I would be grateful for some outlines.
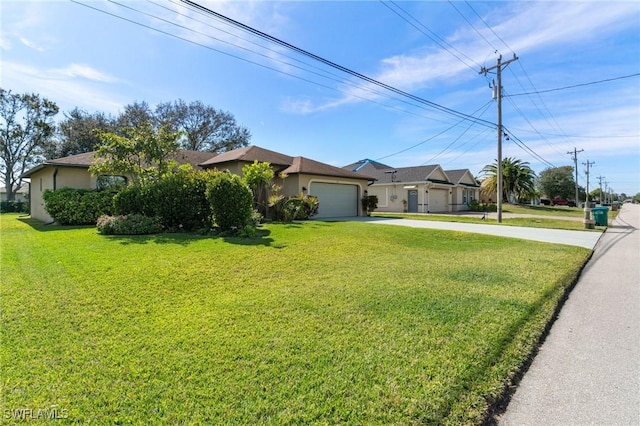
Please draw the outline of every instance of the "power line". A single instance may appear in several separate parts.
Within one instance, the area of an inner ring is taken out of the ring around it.
[[[512,53],[515,53],[513,49],[494,31],[492,27],[488,25],[488,24],[481,16],[473,7],[469,1],[464,0],[467,5],[474,13],[485,25]]]
[[[529,95],[529,99],[534,106],[547,123],[553,128],[555,127],[548,119],[549,116],[557,126],[556,128],[559,132],[564,133],[551,113],[549,109],[540,95],[537,96],[548,114],[548,116],[543,112],[535,101]],[[525,115],[519,107],[510,99],[508,99],[512,105],[531,127],[537,135],[538,134],[550,147],[560,154],[562,153],[556,149],[554,145],[547,142],[545,138]],[[472,6],[469,2],[465,0],[466,4],[493,34],[509,49],[514,52],[512,48],[503,40]],[[523,65],[521,60],[518,63],[528,81],[533,88],[536,89],[529,75]],[[522,89],[525,90],[518,76],[510,69],[511,72]]]
[[[430,29],[420,21],[399,5],[392,0],[388,1],[380,0],[382,4],[398,16],[446,51],[473,71],[475,71],[475,68],[466,62],[457,55],[450,50],[452,50],[472,62],[478,67],[481,67],[473,59],[461,52],[437,34]],[[389,3],[393,4],[393,6],[402,12],[402,14],[390,6]],[[403,14],[409,17],[403,16]]]
[[[622,76],[590,82],[556,88],[523,93],[508,95],[507,96],[511,97],[545,93],[570,89],[580,87],[593,85],[602,83],[624,79],[629,78],[640,76],[640,72],[628,75]]]
[[[483,34],[477,30],[474,26],[467,18],[455,5],[452,1],[447,2],[453,7],[456,11],[467,23],[495,52],[499,52],[499,50],[494,46],[492,44],[487,38],[485,38]]]
[[[437,110],[456,117],[489,127],[495,127],[494,123],[471,116],[409,93],[399,89],[338,64],[281,40],[275,37],[253,28],[245,24],[241,23],[189,0],[180,0],[183,2],[195,8],[203,11],[227,22],[243,30],[282,46],[302,55],[311,58],[324,64],[392,92],[429,106]]]
[[[377,158],[376,161],[379,161],[408,151],[424,144],[432,140],[454,128],[461,124],[465,120],[462,120],[457,123],[442,131],[420,142],[409,147],[387,155]],[[486,107],[492,102],[490,101],[484,106],[475,111],[477,112],[484,107]]]
[[[124,5],[113,0],[109,0],[111,3],[152,18],[207,37],[211,39],[260,56],[333,81],[343,84],[350,85],[358,89],[382,96],[414,107],[426,109],[424,105],[417,105],[405,100],[394,97],[375,90],[369,87],[360,86],[348,80],[340,80],[329,77],[336,74],[328,73],[324,75],[261,53],[229,42],[176,23],[146,12]],[[75,3],[105,14],[122,20],[204,48],[248,63],[316,85],[330,90],[339,92],[344,94],[344,92],[333,87],[254,61],[189,39],[181,36],[116,14],[111,12],[94,7],[76,0],[70,0]],[[418,114],[368,98],[363,97],[353,93],[348,94],[355,98],[381,105],[385,107],[424,118],[439,121],[433,118]],[[298,60],[296,60],[306,65],[310,65]],[[270,51],[277,52],[271,48]],[[195,20],[197,23],[202,21]],[[151,1],[149,3],[157,4]]]

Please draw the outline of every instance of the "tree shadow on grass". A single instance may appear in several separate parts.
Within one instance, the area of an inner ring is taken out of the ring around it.
[[[269,237],[270,230],[258,229],[255,237],[222,236],[211,234],[203,235],[187,233],[169,233],[142,235],[115,235],[103,236],[110,240],[117,241],[123,245],[155,243],[153,244],[175,244],[185,246],[197,241],[212,239],[221,239],[225,242],[231,244],[256,246],[263,245],[261,246],[280,248],[273,246],[274,240]]]
[[[137,235],[104,235],[100,237],[113,241],[118,241],[123,245],[155,243],[156,244],[175,244],[185,246],[193,242],[205,239],[221,239],[228,243],[232,244],[256,246],[260,245],[269,247],[282,248],[282,245],[274,245],[274,240],[269,236],[271,231],[264,229],[258,229],[254,237],[221,236],[213,234],[201,235],[193,233],[168,233]],[[51,223],[47,224],[39,220],[28,217],[21,217],[17,219],[27,225],[40,232],[61,231],[93,228],[97,232],[95,225],[71,225],[65,226]]]
[[[95,225],[61,225],[54,223],[46,223],[41,221],[37,219],[34,219],[29,216],[25,216],[21,217],[18,217],[17,220],[29,226],[35,230],[41,232],[45,232],[67,230],[74,230],[81,229],[94,228],[95,230]]]

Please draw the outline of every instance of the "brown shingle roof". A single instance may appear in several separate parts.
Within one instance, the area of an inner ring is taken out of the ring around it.
[[[376,170],[368,167],[368,165],[360,169],[365,171],[376,179],[377,179],[376,184],[385,184],[397,182],[400,183],[410,183],[425,182],[429,175],[439,166],[435,165],[419,166],[413,167],[393,168]]]
[[[292,164],[292,157],[262,148],[255,146],[248,146],[219,154],[213,158],[212,158],[200,164],[204,168],[209,168],[223,163],[234,162],[242,162],[253,163],[254,161],[263,162],[267,162],[273,165],[287,166]]]
[[[21,177],[29,177],[37,171],[47,166],[62,166],[71,167],[88,168],[94,164],[96,151],[92,151],[90,152],[84,153],[48,160],[24,173]],[[200,164],[208,160],[217,155],[215,153],[187,150],[179,150],[173,158],[179,164],[191,164],[194,169],[201,169]]]
[[[306,158],[298,156],[293,158],[292,164],[282,172],[289,174],[311,174],[325,176],[349,178],[355,178],[373,180],[373,177],[330,165]]]

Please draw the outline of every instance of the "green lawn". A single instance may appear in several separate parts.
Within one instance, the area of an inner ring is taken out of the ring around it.
[[[344,222],[332,223],[315,221],[298,224],[270,224],[262,228],[258,239],[213,238],[179,234],[132,237],[101,237],[93,227],[59,228],[0,214],[1,242],[0,356],[2,381],[1,410],[46,409],[55,404],[71,422],[103,424],[477,424],[530,353],[566,289],[576,277],[591,251],[581,248],[462,233]]]
[[[579,208],[573,208],[561,206],[550,207],[548,206],[533,206],[505,204],[503,207],[503,213],[510,213],[522,215],[531,215],[531,217],[507,217],[503,216],[502,225],[509,226],[515,226],[571,230],[579,230],[591,232],[602,232],[607,228],[603,226],[597,226],[593,229],[586,229],[582,220],[574,220],[577,218],[584,218],[584,211]],[[384,217],[392,217],[396,218],[401,217],[411,219],[437,221],[471,223],[481,223],[491,225],[497,225],[495,218],[495,212],[489,214],[492,219],[484,220],[480,218],[481,213],[473,215],[452,215],[397,213],[392,213],[374,212],[371,216]],[[619,212],[609,210],[608,217],[610,220],[616,217]]]

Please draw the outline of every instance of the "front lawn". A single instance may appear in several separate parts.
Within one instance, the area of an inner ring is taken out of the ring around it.
[[[182,234],[130,237],[104,237],[91,227],[69,229],[40,225],[13,215],[1,215],[0,355],[2,384],[0,403],[3,414],[54,407],[71,422],[103,424],[476,424],[482,421],[488,405],[497,398],[533,349],[567,287],[574,281],[591,251],[581,248],[462,233],[346,222],[330,223],[317,221],[263,226],[258,239],[213,238]]]

